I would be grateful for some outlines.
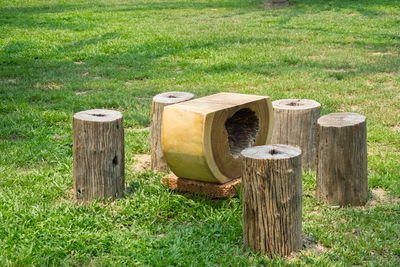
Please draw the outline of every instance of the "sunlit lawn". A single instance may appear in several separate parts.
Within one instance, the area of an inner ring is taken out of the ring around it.
[[[264,10],[262,1],[242,0],[144,1],[122,1],[0,0],[0,265],[182,265],[202,266],[206,265],[237,266],[270,264],[359,265],[397,266],[400,262],[400,46],[400,6],[398,1],[370,0],[296,0],[288,8]],[[315,173],[304,173],[303,178],[303,229],[306,236],[322,249],[307,249],[288,259],[278,258],[272,259],[242,249],[241,198],[216,201],[172,193],[160,184],[161,174],[134,169],[135,154],[149,153],[149,127],[151,97],[158,92],[177,91],[191,91],[198,97],[222,91],[266,95],[273,99],[288,98],[309,98],[321,102],[323,114],[341,111],[358,112],[368,117],[369,190],[384,190],[386,198],[379,198],[370,191],[374,204],[363,208],[333,209],[316,201],[314,195]],[[95,203],[85,206],[76,206],[71,197],[72,179],[72,115],[76,112],[93,108],[119,109],[124,115],[127,192],[125,198],[109,203]]]

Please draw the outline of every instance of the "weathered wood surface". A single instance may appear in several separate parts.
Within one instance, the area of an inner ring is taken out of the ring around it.
[[[189,100],[194,98],[194,94],[187,92],[165,92],[157,95],[153,98],[151,112],[151,125],[150,129],[151,133],[151,169],[157,171],[168,171],[168,166],[166,162],[162,151],[161,136],[161,130],[163,113],[164,107],[173,104]]]
[[[273,119],[272,105],[269,97],[262,96],[228,93],[220,93],[164,107],[162,133],[162,140],[163,152],[170,168],[178,177],[222,184],[240,177],[240,152],[245,148],[255,145],[263,145],[269,142],[272,133]]]
[[[290,1],[288,0],[264,0],[264,3],[265,7],[270,8],[276,8],[288,6],[290,5]]]
[[[320,116],[321,104],[313,100],[305,99],[283,99],[281,100],[273,101],[272,103],[274,110],[274,128],[271,141],[271,144],[285,144],[299,147],[302,151],[302,164],[303,170],[316,170],[317,161],[316,152],[316,135],[317,121]]]
[[[366,120],[365,116],[355,113],[333,113],[323,116],[318,120],[317,135],[318,162],[316,188],[316,198],[329,204],[342,206],[351,205],[356,206],[365,204],[368,194],[367,155],[367,137]]]
[[[125,188],[124,165],[124,135],[122,114],[117,111],[95,109],[76,113],[73,117],[73,163],[74,185],[74,194],[76,201],[81,202],[97,199],[105,199],[109,198],[122,197]]]
[[[278,254],[282,256],[287,256],[292,252],[300,249],[302,245],[302,240],[301,236],[302,228],[302,181],[301,158],[301,150],[297,148],[285,145],[268,145],[248,148],[242,151],[242,190],[243,212],[243,232],[244,248],[249,248],[255,252],[261,252],[272,256]]]

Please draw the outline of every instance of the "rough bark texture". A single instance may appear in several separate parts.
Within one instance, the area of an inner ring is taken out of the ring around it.
[[[282,256],[287,256],[292,252],[301,248],[302,244],[301,231],[302,233],[302,189],[301,150],[287,145],[269,145],[249,148],[242,151],[242,188],[243,210],[243,231],[244,247],[249,248],[255,252],[261,252],[272,256],[278,254]]]
[[[285,144],[301,148],[302,152],[302,166],[304,170],[316,170],[317,161],[316,152],[316,135],[317,121],[320,116],[321,105],[317,102],[313,100],[303,99],[284,99],[282,100],[278,100],[273,102],[275,124],[271,141],[271,144]]]
[[[124,171],[124,139],[123,122],[121,113],[117,111],[103,110],[96,109],[79,112],[75,114],[73,118],[73,153],[74,193],[76,201],[80,202],[95,199],[104,199],[118,197],[122,197],[125,188]]]
[[[288,0],[264,0],[264,3],[265,7],[270,8],[275,8],[288,6],[290,5],[290,1]]]
[[[318,120],[317,135],[318,162],[316,188],[316,198],[329,204],[342,206],[351,205],[356,206],[365,204],[368,194],[367,161],[367,141],[366,118],[360,114],[352,113],[333,113],[322,117]]]
[[[169,105],[193,99],[194,95],[192,93],[184,92],[169,92],[165,93],[159,94],[153,98],[151,112],[151,169],[157,171],[168,171],[168,166],[166,162],[162,151],[161,140],[161,136],[162,116],[164,107]]]

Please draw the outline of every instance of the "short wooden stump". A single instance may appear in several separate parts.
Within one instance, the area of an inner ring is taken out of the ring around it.
[[[278,254],[282,256],[287,256],[292,252],[300,249],[302,245],[302,240],[301,236],[302,228],[302,181],[301,158],[301,150],[297,148],[285,145],[271,145],[267,146],[257,146],[245,149],[241,152],[242,166],[242,190],[243,212],[243,240],[245,248],[249,248],[255,252],[263,252],[271,257]]]
[[[122,197],[125,189],[125,181],[124,170],[125,166],[124,149],[124,134],[122,114],[118,111],[99,109],[94,109],[76,113],[73,117],[73,164],[74,190],[75,200],[79,202],[89,201],[95,199],[105,199],[109,198]]]
[[[176,177],[178,176],[172,173],[162,178],[162,183],[169,188],[174,191],[204,195],[208,196],[211,198],[227,198],[237,196],[238,192],[238,188],[240,187],[241,179],[239,178],[233,180],[223,184],[212,183]]]
[[[303,170],[316,170],[317,161],[316,156],[316,135],[317,121],[320,116],[321,104],[313,100],[305,99],[280,99],[272,102],[274,110],[274,119],[275,119],[273,132],[271,142],[271,144],[285,144],[299,147],[302,151],[302,166]]]
[[[342,206],[351,205],[356,206],[365,204],[368,196],[367,157],[367,140],[366,117],[356,113],[345,113],[334,113],[323,116],[318,120],[317,137],[318,164],[317,169],[316,192],[316,198],[331,205],[338,205]]]

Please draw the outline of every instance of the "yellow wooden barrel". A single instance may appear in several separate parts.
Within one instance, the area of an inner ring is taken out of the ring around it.
[[[164,107],[162,127],[162,147],[165,158],[172,172],[179,177],[217,183],[225,183],[241,176],[239,155],[243,149],[253,146],[266,144],[270,142],[273,124],[273,111],[270,97],[230,93],[220,93]]]

